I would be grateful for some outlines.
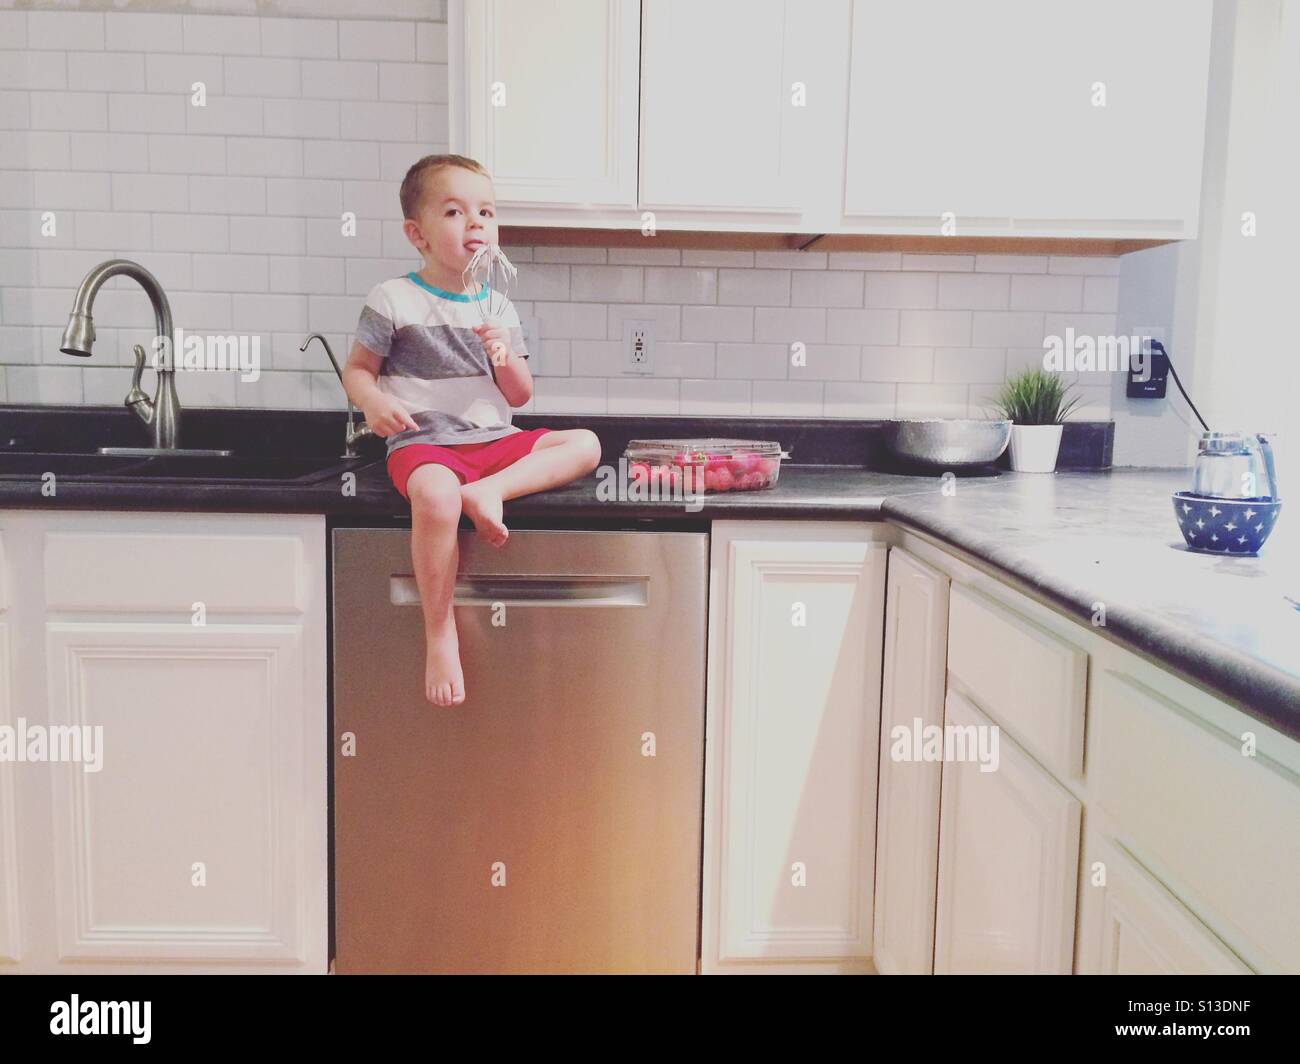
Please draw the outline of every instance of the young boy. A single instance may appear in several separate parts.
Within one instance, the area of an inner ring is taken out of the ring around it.
[[[389,478],[411,505],[413,566],[422,601],[426,639],[425,697],[437,706],[457,705],[466,699],[452,604],[458,564],[457,531],[461,514],[469,517],[481,538],[500,548],[509,535],[502,519],[504,500],[566,484],[596,468],[601,453],[598,438],[589,429],[523,431],[511,423],[511,408],[526,404],[534,391],[516,308],[507,303],[500,319],[484,326],[476,301],[489,295],[486,289],[466,294],[462,273],[478,246],[498,244],[494,189],[488,173],[474,160],[456,155],[434,155],[419,160],[407,172],[400,191],[406,237],[421,253],[424,269],[376,285],[368,296],[343,376],[345,390],[376,435],[387,438]]]

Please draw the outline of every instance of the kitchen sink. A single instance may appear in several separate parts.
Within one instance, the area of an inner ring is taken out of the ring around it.
[[[343,459],[338,457],[233,455],[229,456],[173,455],[145,457],[78,453],[0,452],[0,480],[31,479],[52,472],[55,476],[87,481],[124,480],[191,480],[231,482],[312,482],[358,468],[373,460],[368,458]]]

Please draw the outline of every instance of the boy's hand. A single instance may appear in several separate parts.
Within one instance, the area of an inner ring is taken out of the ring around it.
[[[388,437],[406,429],[419,429],[418,425],[400,402],[391,396],[382,395],[365,406],[362,411],[366,422],[378,437]]]
[[[494,322],[473,327],[488,353],[492,364],[496,366],[503,366],[508,360],[511,353],[509,331],[503,325]]]

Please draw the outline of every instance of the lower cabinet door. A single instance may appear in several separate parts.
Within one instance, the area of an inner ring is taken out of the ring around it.
[[[1080,939],[1078,971],[1082,974],[1250,974],[1250,969],[1163,885],[1148,873],[1120,844],[1092,829],[1087,832],[1080,904]]]
[[[1081,811],[1081,804],[966,698],[950,689],[946,700],[941,803],[935,961],[936,974],[1069,974],[1072,970]]]
[[[881,974],[931,974],[933,966],[941,762],[916,755],[926,732],[943,728],[949,580],[896,546],[890,550],[887,589],[878,803],[873,962]]]

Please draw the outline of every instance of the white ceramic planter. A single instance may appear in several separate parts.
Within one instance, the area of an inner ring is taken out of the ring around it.
[[[1012,469],[1019,472],[1050,473],[1055,471],[1063,430],[1063,424],[1049,425],[1013,425],[1010,442],[1010,460]]]

